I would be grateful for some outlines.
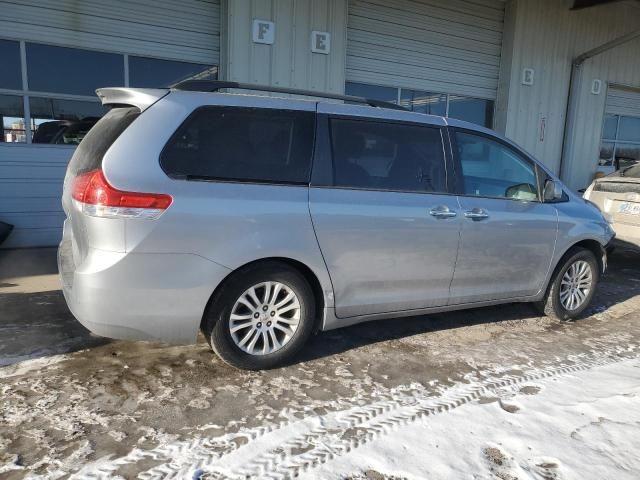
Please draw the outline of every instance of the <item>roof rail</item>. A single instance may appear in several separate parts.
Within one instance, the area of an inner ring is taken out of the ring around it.
[[[175,90],[209,92],[215,92],[222,89],[231,89],[250,90],[316,97],[332,99],[355,103],[365,104],[374,107],[385,108],[399,110],[407,110],[405,107],[389,102],[361,97],[319,92],[299,89],[234,82],[230,81],[210,80],[185,80],[171,87]]]

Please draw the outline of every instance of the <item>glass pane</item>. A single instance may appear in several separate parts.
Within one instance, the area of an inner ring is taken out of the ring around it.
[[[619,129],[618,136],[618,140],[636,142],[640,142],[640,117],[631,117],[621,116]]]
[[[262,109],[206,107],[198,110],[177,131],[161,155],[161,167],[170,175],[254,182],[287,183],[307,184],[309,179],[314,130],[314,112]]]
[[[89,130],[107,110],[100,102],[96,102],[30,97],[31,125],[33,134],[32,143],[68,144],[75,145],[79,143]]]
[[[442,116],[446,116],[446,94],[441,94],[431,93],[414,90],[401,89],[401,105],[408,108],[412,111],[427,114]]]
[[[397,103],[398,88],[363,84],[359,83],[347,82],[345,86],[345,94],[348,95],[362,97],[369,99],[391,102],[392,103]]]
[[[3,133],[0,142],[16,143],[17,142],[22,143],[26,142],[25,124],[23,104],[23,97],[12,95],[0,95],[0,119],[2,123]]]
[[[493,116],[494,102],[490,100],[465,97],[453,95],[450,95],[449,102],[449,117],[459,119],[490,128],[492,128],[493,122]]]
[[[634,164],[640,160],[640,145],[636,144],[631,144],[617,143],[616,146],[615,157],[618,168],[624,168]]]
[[[0,40],[0,88],[5,88],[9,89],[22,90],[21,62],[20,58],[19,41]]]
[[[37,44],[27,42],[26,49],[29,90],[33,91],[62,93],[93,96],[97,88],[123,86],[124,82],[124,63],[123,56],[119,54],[108,53],[77,49]]]
[[[165,87],[169,87],[181,81],[190,79],[199,80],[213,80],[217,79],[217,66],[199,64],[131,56],[129,58],[129,79],[131,87],[156,88]]]
[[[456,132],[456,145],[462,168],[464,180],[464,189],[466,195],[510,198],[520,200],[533,201],[538,199],[536,176],[533,164],[523,157],[516,151],[496,141],[486,137],[462,132]]]
[[[617,127],[618,117],[617,115],[606,115],[604,121],[602,138],[609,140],[615,140]]]
[[[331,119],[331,132],[335,185],[337,186],[384,190],[419,192],[446,192],[445,165],[441,135],[437,128],[355,120]]]
[[[601,166],[609,166],[613,165],[613,158],[614,144],[607,142],[603,142],[600,148],[600,152],[598,164]]]

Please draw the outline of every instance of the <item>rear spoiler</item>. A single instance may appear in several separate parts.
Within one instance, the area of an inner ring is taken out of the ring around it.
[[[110,87],[108,88],[101,88],[96,90],[96,94],[100,99],[103,105],[129,105],[137,107],[141,112],[145,110],[163,97],[169,93],[169,89],[150,89],[134,88]]]

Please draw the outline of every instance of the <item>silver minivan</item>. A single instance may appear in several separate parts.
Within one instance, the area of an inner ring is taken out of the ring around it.
[[[306,92],[224,82],[186,81],[171,89],[105,88],[96,93],[111,109],[83,139],[68,166],[62,199],[66,217],[58,258],[65,298],[76,319],[96,334],[119,339],[153,339],[173,343],[194,343],[200,329],[221,359],[236,367],[251,369],[271,368],[289,362],[313,333],[371,320],[515,302],[532,302],[547,314],[563,320],[578,317],[589,304],[606,265],[605,247],[614,234],[597,208],[569,191],[557,178],[516,145],[492,131],[457,120],[403,111],[398,106],[361,98],[313,93],[312,100],[241,94],[244,90],[302,94]],[[343,102],[317,101],[320,95]],[[220,92],[233,87],[235,94]]]

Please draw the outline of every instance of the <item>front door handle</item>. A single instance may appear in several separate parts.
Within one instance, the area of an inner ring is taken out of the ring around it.
[[[468,218],[474,220],[482,220],[490,217],[487,211],[481,208],[474,208],[464,213],[465,218]]]
[[[449,218],[454,217],[458,214],[454,211],[450,210],[447,206],[443,205],[439,205],[432,208],[429,212],[430,215],[437,218]]]

